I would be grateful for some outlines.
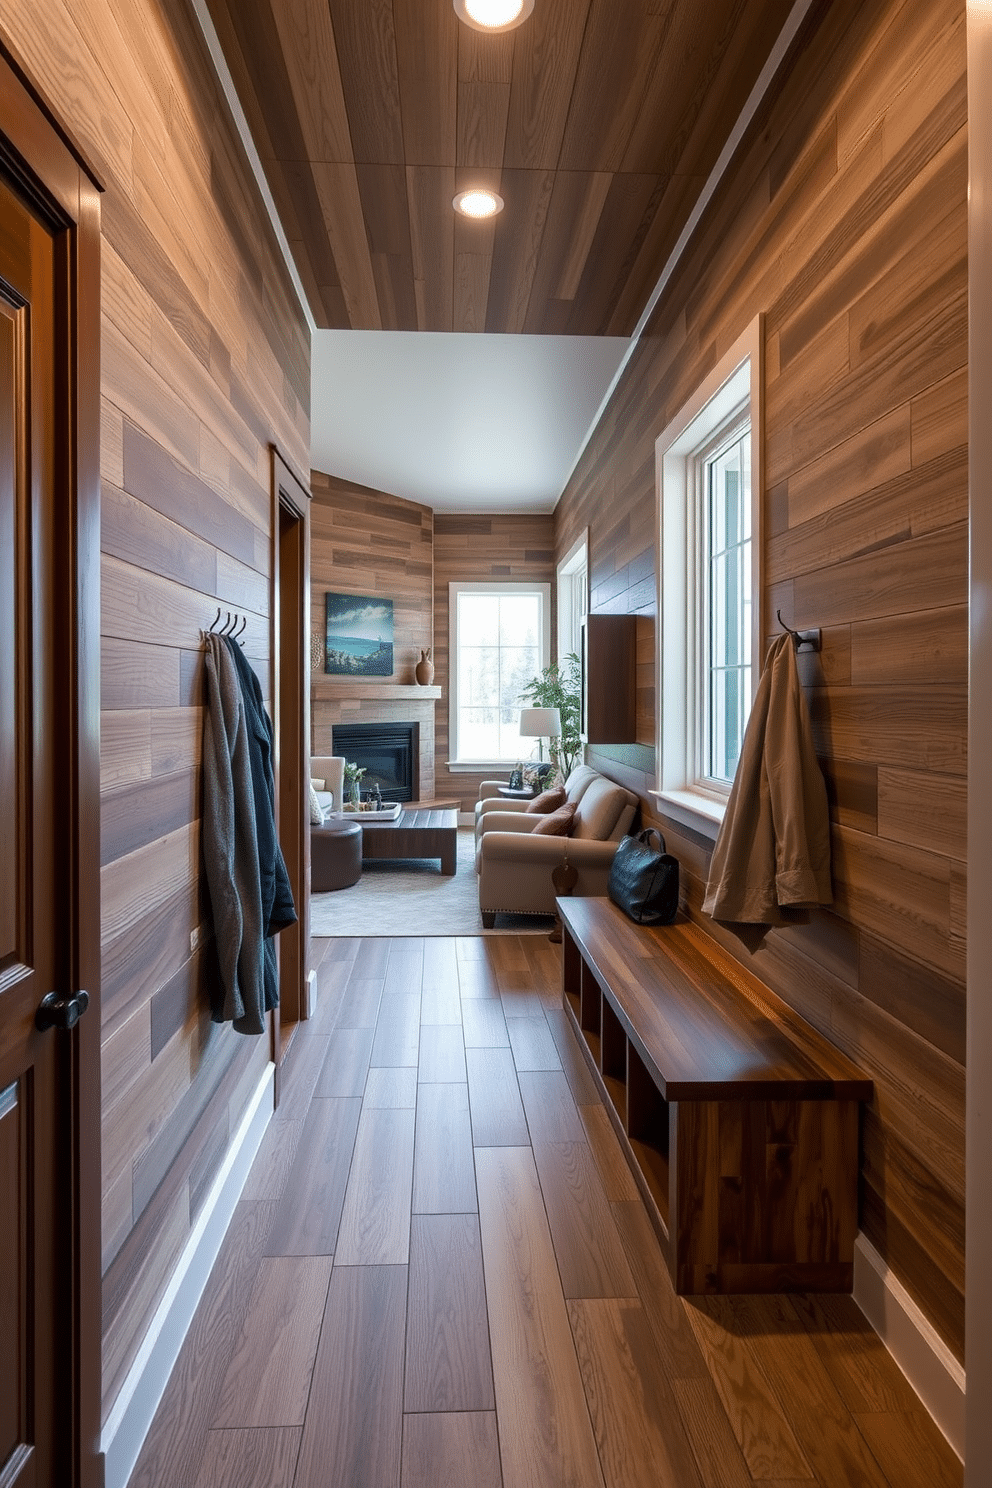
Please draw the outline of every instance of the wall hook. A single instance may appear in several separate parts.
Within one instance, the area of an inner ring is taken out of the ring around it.
[[[783,630],[792,637],[797,650],[805,647],[818,653],[822,648],[822,632],[820,628],[815,628],[799,631],[791,629],[782,618],[780,609],[775,612],[779,623]]]
[[[218,625],[221,619],[222,609],[218,608],[217,613],[208,629],[200,631],[201,639],[205,641],[210,634],[216,634],[233,639],[238,639],[244,632],[247,626],[247,617],[236,611],[226,613],[226,618],[223,625]],[[238,641],[243,647],[243,642]]]

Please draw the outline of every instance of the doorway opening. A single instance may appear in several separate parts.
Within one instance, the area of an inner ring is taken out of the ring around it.
[[[279,1068],[301,1020],[309,1016],[307,961],[309,953],[309,838],[308,831],[309,731],[309,691],[307,639],[309,632],[309,493],[274,447],[272,451],[273,530],[272,689],[276,826],[298,915],[298,922],[276,936],[281,999],[273,1017],[273,1057],[276,1067],[276,1102],[279,1098]]]

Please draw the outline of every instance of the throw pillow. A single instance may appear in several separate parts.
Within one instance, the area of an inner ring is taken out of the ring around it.
[[[314,782],[311,780],[309,788],[309,802],[310,824],[318,826],[324,824],[324,813],[318,798]]]
[[[531,813],[548,814],[565,804],[566,794],[563,786],[559,786],[540,793],[527,803],[526,811]]]
[[[570,836],[575,811],[575,803],[567,802],[547,815],[541,816],[533,829],[534,834],[541,834],[561,836]]]

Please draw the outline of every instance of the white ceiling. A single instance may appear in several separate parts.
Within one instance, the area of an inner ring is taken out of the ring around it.
[[[631,341],[626,338],[317,330],[312,335],[311,465],[314,469],[448,512],[496,511],[546,513],[554,508]]]

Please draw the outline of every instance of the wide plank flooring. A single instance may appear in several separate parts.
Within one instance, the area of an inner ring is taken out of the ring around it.
[[[646,1213],[560,1004],[559,948],[538,937],[316,941],[317,997],[314,1017],[298,1031],[283,1076],[283,1093],[135,1470],[129,1488],[677,1488],[777,1488],[951,1488],[962,1483],[962,1468],[850,1298],[676,1298]]]

